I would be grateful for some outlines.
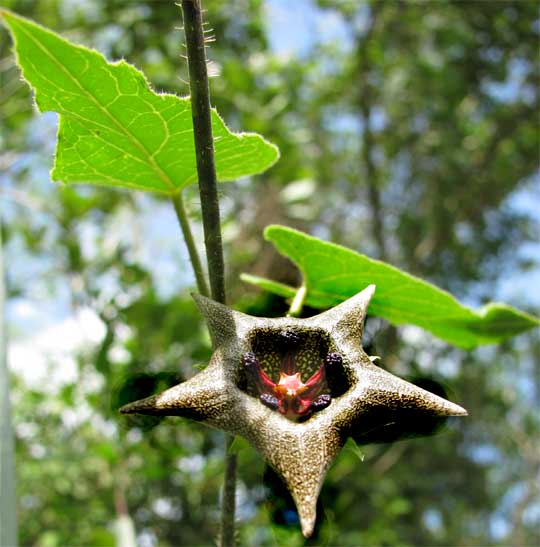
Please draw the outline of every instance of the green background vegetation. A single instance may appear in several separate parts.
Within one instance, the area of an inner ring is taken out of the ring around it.
[[[303,29],[302,48],[285,55],[268,13],[279,8],[284,29],[296,10],[281,2],[207,0],[205,7],[216,38],[209,53],[220,74],[211,81],[213,102],[231,129],[257,131],[280,147],[281,161],[261,176],[222,186],[229,300],[248,313],[277,316],[288,308],[283,299],[256,291],[238,278],[243,271],[297,287],[299,273],[262,238],[263,229],[272,222],[292,226],[393,264],[453,292],[460,299],[476,307],[502,293],[511,304],[534,313],[531,248],[537,250],[538,221],[527,204],[538,202],[538,22],[535,2],[456,2],[436,3],[319,1],[305,3],[325,26],[337,21],[345,33],[327,40]],[[55,132],[54,117],[34,118],[28,87],[20,82],[6,31],[0,28],[0,150],[3,233],[8,295],[8,325],[11,345],[12,397],[16,443],[20,543],[24,545],[114,545],[114,523],[127,507],[142,545],[208,545],[215,539],[222,472],[221,434],[185,420],[119,417],[118,406],[189,377],[209,358],[209,340],[188,291],[193,284],[179,231],[164,199],[99,188],[53,186],[48,179]],[[398,375],[442,383],[451,398],[469,410],[470,418],[452,421],[438,437],[365,447],[363,463],[356,450],[346,448],[331,469],[321,495],[321,521],[311,544],[352,545],[534,545],[540,542],[538,493],[533,480],[537,465],[540,347],[537,332],[472,351],[459,350],[412,327],[393,327],[375,318],[368,320],[365,337],[370,353],[380,355],[382,365]],[[149,2],[18,0],[6,5],[75,41],[95,47],[112,59],[126,58],[145,73],[156,89],[186,95],[186,65],[181,56],[180,11],[172,2]],[[239,441],[239,543],[249,545],[304,544],[293,515],[276,494],[281,488],[255,451]],[[93,311],[99,334],[70,353],[71,374],[64,374],[66,357],[50,352],[39,363],[21,361],[22,350],[68,316],[83,317]],[[197,191],[188,189],[185,200],[194,219],[198,217]],[[46,368],[42,382],[32,382],[32,369]]]

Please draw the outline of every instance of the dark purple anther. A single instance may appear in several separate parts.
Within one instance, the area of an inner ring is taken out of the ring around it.
[[[292,350],[296,348],[300,342],[300,337],[298,333],[292,330],[287,330],[279,333],[281,344],[284,350],[288,351]]]
[[[340,365],[342,364],[342,358],[340,354],[338,353],[329,353],[325,358],[324,362],[326,366],[331,366],[329,367]]]
[[[259,366],[259,364],[258,360],[256,356],[253,352],[247,352],[242,355],[242,359],[243,365],[247,368],[255,368]]]
[[[260,395],[260,401],[266,406],[272,409],[273,410],[277,410],[279,406],[279,401],[275,396],[268,394],[265,393]]]
[[[242,355],[242,362],[247,374],[249,380],[256,388],[261,393],[272,391],[275,384],[262,368],[256,356],[253,352],[247,352]]]
[[[331,395],[327,394],[322,394],[315,398],[311,404],[310,409],[314,412],[316,412],[322,410],[330,405],[331,401]]]

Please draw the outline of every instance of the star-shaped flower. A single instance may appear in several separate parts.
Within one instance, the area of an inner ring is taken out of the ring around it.
[[[208,325],[215,350],[208,367],[187,381],[156,395],[129,404],[121,408],[122,413],[183,416],[244,437],[260,452],[283,479],[291,493],[298,509],[303,533],[307,538],[312,534],[316,517],[316,504],[325,474],[349,436],[366,443],[377,439],[388,430],[403,436],[417,429],[415,424],[440,417],[468,414],[463,408],[397,377],[374,365],[361,346],[362,330],[367,308],[375,287],[371,285],[355,296],[328,311],[307,319],[287,317],[270,319],[248,316],[202,296],[194,297]]]

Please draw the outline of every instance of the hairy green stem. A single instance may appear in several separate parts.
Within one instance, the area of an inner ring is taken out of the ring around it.
[[[220,215],[211,120],[211,109],[201,8],[199,0],[182,0],[190,82],[191,101],[197,166],[203,223],[212,298],[218,302],[225,303],[225,282],[223,253],[221,235]]]
[[[226,303],[224,264],[221,234],[220,215],[211,120],[211,109],[203,26],[200,0],[182,0],[181,4],[183,15],[187,51],[196,158],[206,251],[212,299],[222,303]],[[222,499],[220,541],[221,547],[230,547],[234,545],[235,525],[235,490],[237,461],[236,455],[229,450],[234,438],[227,435],[225,443],[225,473]]]
[[[199,293],[209,298],[210,294],[202,265],[196,246],[191,229],[185,208],[181,192],[179,192],[171,197],[178,221],[180,225],[189,254]]]

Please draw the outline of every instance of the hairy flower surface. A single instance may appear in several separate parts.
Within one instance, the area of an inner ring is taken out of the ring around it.
[[[258,318],[243,314],[202,296],[194,296],[207,322],[215,350],[207,368],[189,380],[161,393],[122,407],[121,412],[160,415],[175,415],[195,419],[233,434],[243,435],[261,453],[284,480],[297,506],[303,532],[306,537],[312,534],[316,517],[316,504],[325,473],[349,436],[364,444],[379,439],[378,433],[387,431],[404,436],[417,431],[416,424],[440,417],[468,414],[463,408],[397,377],[374,365],[361,346],[362,330],[368,304],[375,288],[373,284],[355,296],[332,309],[309,319],[285,318]]]

